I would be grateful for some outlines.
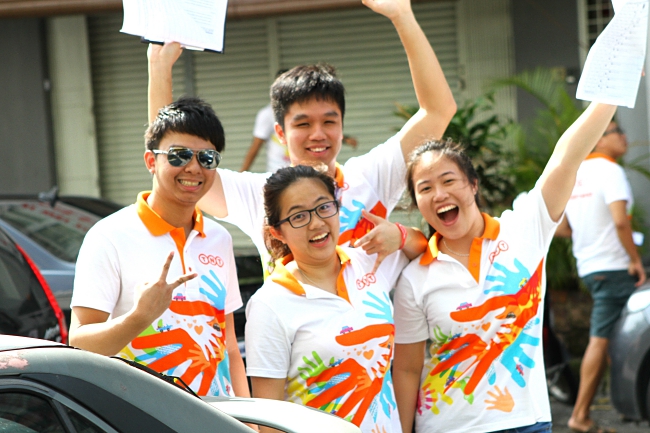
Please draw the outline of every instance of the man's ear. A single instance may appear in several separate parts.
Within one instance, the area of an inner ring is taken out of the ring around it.
[[[155,172],[156,155],[150,150],[146,150],[144,154],[144,158],[145,164],[149,172],[153,175]]]
[[[275,122],[274,127],[276,135],[282,144],[287,145],[287,142],[285,133],[282,127],[279,123]]]
[[[272,236],[276,239],[284,243],[286,243],[282,234],[281,230],[275,227],[271,226],[269,226],[269,231]]]

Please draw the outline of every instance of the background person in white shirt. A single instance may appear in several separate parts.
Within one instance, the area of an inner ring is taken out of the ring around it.
[[[452,143],[431,140],[413,153],[409,165],[408,179],[410,195],[425,219],[434,230],[427,252],[404,268],[395,292],[396,351],[394,364],[395,388],[403,431],[410,432],[415,419],[416,432],[497,432],[538,433],[551,431],[551,416],[546,385],[541,343],[543,304],[545,294],[544,263],[553,234],[571,194],[579,166],[605,130],[615,111],[615,106],[592,103],[559,140],[541,176],[532,190],[519,200],[513,211],[506,211],[497,219],[481,213],[478,207],[478,178],[469,158]],[[431,338],[431,359],[425,363],[425,343]]]
[[[581,165],[577,175],[576,184],[566,208],[565,216],[555,236],[572,237],[573,253],[577,261],[578,273],[589,290],[594,301],[590,324],[590,339],[582,360],[580,372],[580,387],[572,415],[568,422],[569,427],[576,432],[595,432],[604,431],[590,418],[590,408],[607,363],[609,339],[613,328],[628,298],[646,279],[646,274],[635,244],[630,220],[633,200],[630,186],[623,168],[615,161],[627,152],[627,138],[616,122],[611,122],[591,153]]]

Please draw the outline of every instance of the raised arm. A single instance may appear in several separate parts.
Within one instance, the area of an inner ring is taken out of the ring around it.
[[[149,122],[153,121],[157,115],[159,109],[169,104],[173,101],[172,92],[172,68],[182,53],[182,48],[180,44],[176,42],[172,42],[164,45],[150,44],[148,50],[148,71],[149,75],[148,92],[148,116]]]
[[[395,27],[403,45],[408,59],[412,80],[420,109],[405,125],[398,134],[401,142],[403,156],[407,157],[411,151],[425,139],[432,138],[441,138],[456,111],[457,106],[438,60],[427,38],[416,20],[412,10],[410,0],[362,0],[364,5],[390,19]]]
[[[575,183],[578,168],[595,146],[610,122],[616,110],[616,106],[592,102],[582,115],[565,132],[559,140],[538,182],[540,188],[550,216],[555,221],[559,220],[569,199]]]

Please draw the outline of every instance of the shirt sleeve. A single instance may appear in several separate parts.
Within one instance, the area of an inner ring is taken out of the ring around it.
[[[114,245],[101,231],[101,223],[91,228],[86,235],[80,249],[76,264],[71,307],[82,307],[95,309],[112,314],[119,298],[121,286],[119,259]]]
[[[515,227],[522,239],[526,239],[530,244],[547,251],[556,228],[562,218],[561,216],[557,222],[553,221],[549,213],[540,188],[536,186],[526,194],[520,194],[513,204],[513,211],[508,210],[504,212],[499,220],[507,224],[511,227]]]
[[[399,344],[409,344],[423,341],[429,339],[427,319],[423,308],[423,304],[416,303],[416,298],[412,284],[406,276],[402,274],[397,283],[394,298],[395,342]]]
[[[243,304],[239,287],[235,259],[233,252],[232,239],[230,235],[226,232],[228,241],[227,244],[228,258],[227,281],[226,291],[225,314],[229,314],[240,308]]]
[[[270,173],[251,173],[249,172],[241,173],[225,169],[218,169],[223,188],[228,211],[228,215],[223,220],[236,226],[241,229],[244,233],[250,237],[262,254],[265,250],[263,236],[264,212],[263,188]]]
[[[270,104],[259,110],[256,116],[253,132],[253,136],[261,139],[267,142],[272,135],[274,131],[274,123],[273,113]]]
[[[246,311],[247,321],[245,327],[245,337],[247,376],[274,378],[286,378],[290,367],[291,357],[291,344],[292,340],[287,329],[273,309],[266,303],[260,300],[258,295],[254,295],[248,303]]]
[[[631,205],[632,196],[631,189],[623,168],[616,164],[611,163],[611,169],[606,181],[602,182],[602,190],[605,202],[608,205],[614,202],[623,200],[628,202]]]
[[[346,173],[356,173],[364,177],[375,189],[381,201],[387,208],[389,213],[396,206],[406,188],[406,165],[402,151],[400,142],[395,135],[382,144],[377,146],[366,154],[349,159],[344,165]]]

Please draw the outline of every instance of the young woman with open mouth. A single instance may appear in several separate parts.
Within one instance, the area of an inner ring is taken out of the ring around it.
[[[410,432],[414,422],[417,432],[551,432],[551,416],[546,386],[541,342],[543,302],[545,294],[544,264],[549,245],[575,183],[577,169],[603,134],[615,111],[615,106],[593,103],[562,136],[535,187],[510,210],[495,218],[480,212],[478,205],[478,178],[471,162],[459,145],[449,142],[429,141],[414,151],[408,166],[408,188],[413,201],[434,231],[426,252],[407,266],[402,274],[395,293],[396,349],[394,366],[395,388],[403,431]],[[427,339],[431,340],[430,357],[424,353]]]
[[[401,432],[394,395],[390,369],[393,353],[394,325],[389,291],[393,288],[403,267],[426,248],[426,240],[421,233],[401,228],[403,239],[401,250],[385,257],[375,271],[377,254],[369,254],[361,248],[338,247],[337,242],[340,230],[334,180],[311,167],[298,166],[280,169],[268,179],[264,191],[267,228],[267,245],[276,259],[275,270],[247,304],[246,342],[247,372],[251,377],[253,396],[291,401],[333,413],[359,426],[363,432]],[[374,224],[392,224],[366,213]]]

